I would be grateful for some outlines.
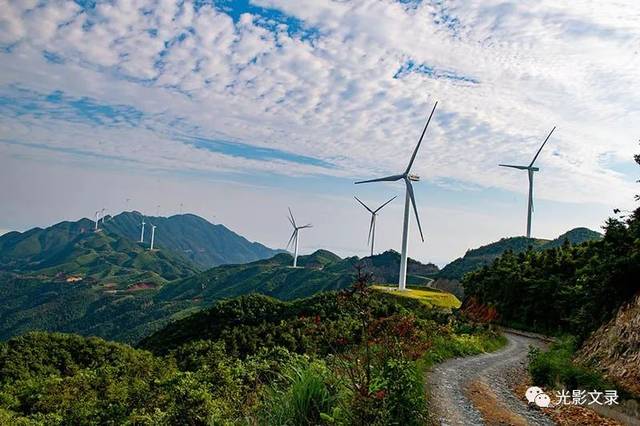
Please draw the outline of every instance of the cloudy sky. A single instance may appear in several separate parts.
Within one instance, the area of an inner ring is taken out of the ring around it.
[[[525,232],[527,173],[497,167],[498,163],[528,164],[551,127],[558,126],[536,163],[542,170],[536,175],[534,236],[552,238],[574,226],[587,226],[597,230],[612,209],[632,207],[638,172],[632,161],[640,136],[640,4],[636,1],[367,0],[224,0],[156,0],[70,1],[0,0],[0,230],[20,230],[91,215],[104,206],[112,213],[127,209],[171,215],[183,208],[273,247],[284,247],[289,236],[286,208],[290,205],[299,221],[315,224],[301,239],[303,252],[325,247],[342,255],[366,253],[368,213],[351,198],[355,194],[375,206],[396,194],[401,196],[381,212],[378,224],[378,248],[400,248],[403,185],[399,183],[353,186],[354,180],[403,171],[434,101],[440,102],[413,169],[423,179],[414,186],[427,242],[411,235],[410,256],[441,263],[463,254],[467,248]]]

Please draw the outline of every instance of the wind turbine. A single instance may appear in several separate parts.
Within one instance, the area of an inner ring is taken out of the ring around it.
[[[150,249],[148,250],[152,251],[153,250],[154,242],[155,231],[156,227],[155,225],[151,225],[152,229],[151,240],[150,245]]]
[[[100,218],[99,215],[100,215],[100,211],[96,211],[95,214],[96,219],[95,222],[95,231],[98,231],[98,226]]]
[[[539,171],[539,168],[533,166],[536,160],[542,149],[547,142],[551,135],[554,131],[556,127],[554,126],[535,155],[531,163],[527,166],[510,165],[504,164],[499,164],[499,166],[513,168],[521,170],[528,170],[529,188],[528,204],[527,221],[527,230],[526,234],[527,238],[531,238],[531,224],[532,214],[534,209],[533,200],[533,180],[535,172]]]
[[[141,227],[141,232],[140,243],[143,243],[144,241],[144,230],[145,224],[144,217],[142,218]]]
[[[293,215],[289,207],[289,212],[290,216],[288,218],[290,222],[294,229],[290,239],[286,247],[287,250],[294,239],[294,256],[293,267],[296,268],[297,266],[297,261],[299,245],[299,230],[307,228],[311,228],[312,226],[311,224],[307,224],[299,227],[296,223]]]
[[[355,196],[353,197],[367,210],[371,213],[371,218],[369,231],[367,243],[371,245],[371,257],[374,253],[375,229],[377,213],[385,206],[396,198],[398,197],[395,196],[380,206],[376,210],[372,210],[359,199]]]
[[[411,181],[419,181],[419,176],[410,173],[414,161],[432,117],[437,106],[437,101],[434,106],[429,116],[420,138],[407,167],[402,174],[395,175],[374,179],[356,182],[356,184],[376,182],[393,181],[403,180],[406,188],[403,229],[402,246],[401,258],[399,276],[399,290],[406,290],[406,280],[408,249],[408,238],[410,215],[410,203],[412,204],[422,241],[424,242],[424,239],[418,214],[412,185]]]

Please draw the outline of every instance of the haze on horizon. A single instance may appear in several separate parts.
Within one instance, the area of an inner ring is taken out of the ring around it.
[[[343,255],[367,255],[368,214],[352,199],[354,194],[369,204],[379,204],[394,195],[400,196],[379,215],[376,238],[377,251],[400,248],[403,184],[353,186],[355,179],[389,175],[404,169],[435,99],[440,102],[413,169],[423,179],[414,186],[425,238],[421,244],[413,217],[409,256],[441,264],[464,254],[464,250],[508,236],[525,234],[527,174],[497,167],[498,163],[527,164],[552,126],[558,127],[537,161],[533,237],[553,238],[573,227],[585,226],[597,231],[614,208],[632,207],[636,172],[632,157],[640,147],[640,6],[636,1],[596,2],[581,0],[562,6],[558,2],[484,1],[330,1],[256,0],[184,2],[175,0],[52,1],[0,0],[0,225],[0,231],[25,229],[88,216],[105,206],[110,214],[135,209],[150,215],[178,213],[180,207],[271,247],[284,247],[289,236],[288,205],[301,222],[315,224],[301,239],[302,254],[322,247]]]

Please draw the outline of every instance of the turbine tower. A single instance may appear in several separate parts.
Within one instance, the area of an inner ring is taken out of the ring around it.
[[[145,223],[144,218],[142,218],[141,227],[141,234],[140,241],[138,242],[143,243],[144,241],[144,231]]]
[[[95,214],[96,219],[95,222],[95,231],[98,231],[98,226],[100,218],[99,215],[100,215],[100,211],[96,211]]]
[[[299,246],[299,232],[301,229],[310,228],[313,226],[310,224],[299,226],[296,223],[293,215],[289,207],[289,214],[290,214],[288,218],[290,222],[294,229],[290,239],[286,247],[287,250],[294,239],[294,256],[293,267],[296,268],[297,266],[297,261]]]
[[[151,251],[153,250],[154,242],[155,231],[156,227],[155,225],[151,225],[152,229],[151,237],[150,248],[149,250]]]
[[[499,164],[499,166],[513,168],[521,170],[527,170],[528,174],[529,186],[528,200],[527,223],[527,229],[526,234],[527,238],[531,238],[531,226],[532,214],[534,209],[533,198],[533,180],[535,172],[539,171],[539,168],[533,166],[536,160],[542,149],[556,128],[555,125],[535,155],[531,163],[527,166],[510,165],[504,164]]]
[[[374,179],[356,182],[356,184],[376,182],[394,181],[403,180],[406,188],[403,228],[402,245],[401,258],[399,276],[399,290],[406,290],[406,280],[408,249],[408,239],[410,215],[410,203],[412,204],[422,241],[424,242],[424,239],[418,214],[412,185],[411,181],[419,181],[419,176],[410,173],[413,164],[429,124],[437,106],[437,101],[434,105],[408,165],[402,174],[395,175]]]
[[[367,244],[371,246],[371,257],[374,253],[375,229],[377,213],[385,206],[396,198],[398,196],[394,196],[375,210],[372,210],[359,199],[355,196],[353,197],[367,210],[371,213],[371,218]]]

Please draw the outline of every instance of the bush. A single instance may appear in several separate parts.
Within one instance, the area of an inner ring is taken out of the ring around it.
[[[529,372],[535,385],[551,387],[563,387],[570,390],[577,389],[606,389],[611,388],[611,384],[606,381],[600,374],[583,366],[575,364],[572,359],[576,349],[576,338],[566,336],[559,339],[556,343],[552,344],[549,350],[544,352],[536,348],[531,349],[529,355]]]

